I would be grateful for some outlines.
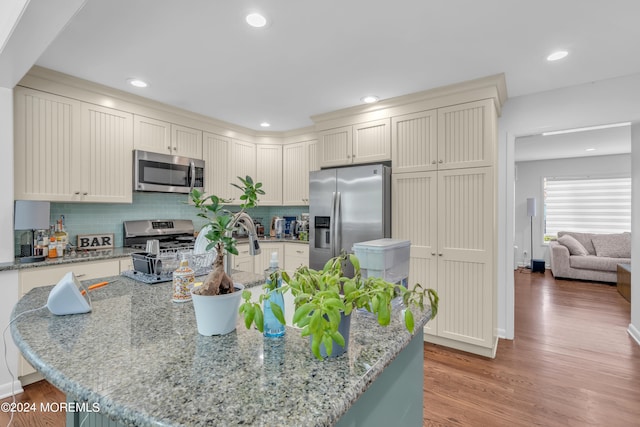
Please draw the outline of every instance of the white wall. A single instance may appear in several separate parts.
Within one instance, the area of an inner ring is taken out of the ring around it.
[[[498,159],[499,163],[498,237],[499,241],[498,262],[498,331],[501,336],[512,339],[514,335],[514,301],[513,274],[514,256],[513,252],[514,238],[514,209],[515,205],[514,190],[514,149],[516,137],[540,133],[547,130],[555,130],[610,123],[640,121],[640,73],[633,75],[519,97],[511,98],[505,103],[499,123]],[[634,233],[632,239],[640,239],[640,233]],[[636,299],[636,305],[640,303],[640,299]],[[640,324],[634,323],[637,328]]]
[[[640,122],[637,122],[632,125],[631,133],[632,149],[632,259],[637,259],[640,252],[640,153]],[[640,274],[637,273],[639,267],[634,264],[635,273],[632,272],[631,279],[631,322],[629,326],[628,331],[640,345]]]
[[[527,215],[527,198],[536,197],[537,216],[533,218],[533,259],[545,259],[547,267],[549,264],[549,257],[548,246],[543,243],[543,177],[575,177],[579,176],[604,177],[614,174],[631,176],[631,154],[622,154],[620,155],[595,156],[522,162],[516,163],[517,173],[515,185],[515,215],[514,242],[518,249],[516,261],[519,265],[529,265],[529,260],[531,249],[531,232],[530,219]],[[526,264],[523,255],[525,249],[527,254]],[[518,142],[516,139],[516,151]]]
[[[5,238],[13,235],[13,205],[14,201],[13,184],[14,169],[13,160],[13,88],[32,66],[40,55],[84,4],[86,0],[62,0],[53,2],[49,0],[3,0],[0,10],[3,29],[0,33],[0,148],[2,152],[0,159],[0,180],[2,187],[0,194],[0,236],[5,237],[0,240],[0,262],[14,261],[14,247],[13,238]],[[0,272],[0,328],[4,329],[8,322],[11,311],[18,300],[18,275],[16,271]],[[11,392],[11,382],[9,374],[5,368],[4,351],[0,351],[0,399]],[[14,345],[9,333],[7,331],[7,361],[12,372],[17,373],[18,350]],[[19,383],[14,388],[15,392],[22,392]]]

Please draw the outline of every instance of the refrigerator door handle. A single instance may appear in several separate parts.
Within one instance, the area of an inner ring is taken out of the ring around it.
[[[334,236],[333,242],[334,246],[334,257],[340,255],[342,243],[341,228],[341,192],[336,193],[335,213]]]
[[[332,195],[331,206],[330,210],[329,231],[329,251],[330,257],[335,257],[335,227],[336,229],[335,223],[336,219],[335,215],[336,199],[336,192],[333,192]]]

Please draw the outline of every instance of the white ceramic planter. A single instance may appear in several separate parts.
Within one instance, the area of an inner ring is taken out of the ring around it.
[[[205,296],[192,293],[192,298],[195,314],[198,332],[203,336],[222,335],[227,334],[235,330],[238,316],[238,311],[244,286],[238,283],[234,283],[235,292],[228,294],[212,296],[205,295]]]

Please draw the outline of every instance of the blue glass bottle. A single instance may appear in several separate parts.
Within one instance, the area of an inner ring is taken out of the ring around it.
[[[276,251],[271,254],[270,267],[265,272],[266,283],[271,285],[271,277],[274,272],[278,272],[278,277],[276,285],[276,292],[271,293],[269,299],[264,300],[263,304],[264,318],[264,331],[263,333],[265,337],[282,337],[285,333],[285,325],[281,323],[275,316],[271,308],[271,304],[277,304],[281,309],[284,315],[284,301],[283,296],[279,289],[281,287],[282,281],[279,271],[278,264],[278,255]]]

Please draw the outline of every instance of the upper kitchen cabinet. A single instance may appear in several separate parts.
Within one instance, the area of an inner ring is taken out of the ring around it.
[[[489,166],[494,163],[494,130],[496,119],[496,110],[492,98],[427,111],[392,117],[392,157],[394,173],[399,173]]]
[[[135,115],[134,118],[134,144],[135,148],[141,150],[187,157],[199,159],[203,159],[202,135],[202,131],[156,119]]]
[[[309,171],[318,170],[317,163],[317,140],[311,140],[285,145],[283,148],[283,204],[293,206],[303,206],[309,204]]]
[[[251,176],[255,181],[256,175],[256,146],[252,143],[233,139],[231,147],[231,154],[229,182],[241,185],[237,177],[242,177],[243,179],[247,176]],[[242,194],[240,190],[231,186],[231,194],[230,201],[234,204],[240,204],[240,197]]]
[[[454,169],[489,166],[495,163],[494,155],[497,115],[493,98],[438,109],[438,169]]]
[[[80,151],[82,156],[81,163],[81,197],[84,202],[132,203],[132,179],[133,119],[132,114],[90,104],[82,103],[82,120],[81,124],[82,146]]]
[[[230,175],[230,166],[229,168],[232,140],[229,138],[207,132],[203,132],[203,159],[205,162],[205,193],[209,195],[215,195],[224,199],[230,199],[232,196],[232,189]]]
[[[382,119],[319,132],[319,145],[320,167],[328,167],[355,164],[360,164],[391,160],[390,119]]]
[[[29,200],[128,203],[132,201],[131,191],[132,135],[132,115],[116,110],[80,102],[72,99],[17,86],[15,90],[15,199]]]
[[[393,173],[417,172],[422,171],[437,170],[437,109],[423,112],[414,113],[392,118],[392,157]]]
[[[266,194],[259,196],[259,201],[260,205],[275,205],[280,206],[283,202],[283,194],[282,190],[283,184],[283,150],[282,145],[259,145],[256,146],[256,174],[254,180],[263,184],[262,188]]]

